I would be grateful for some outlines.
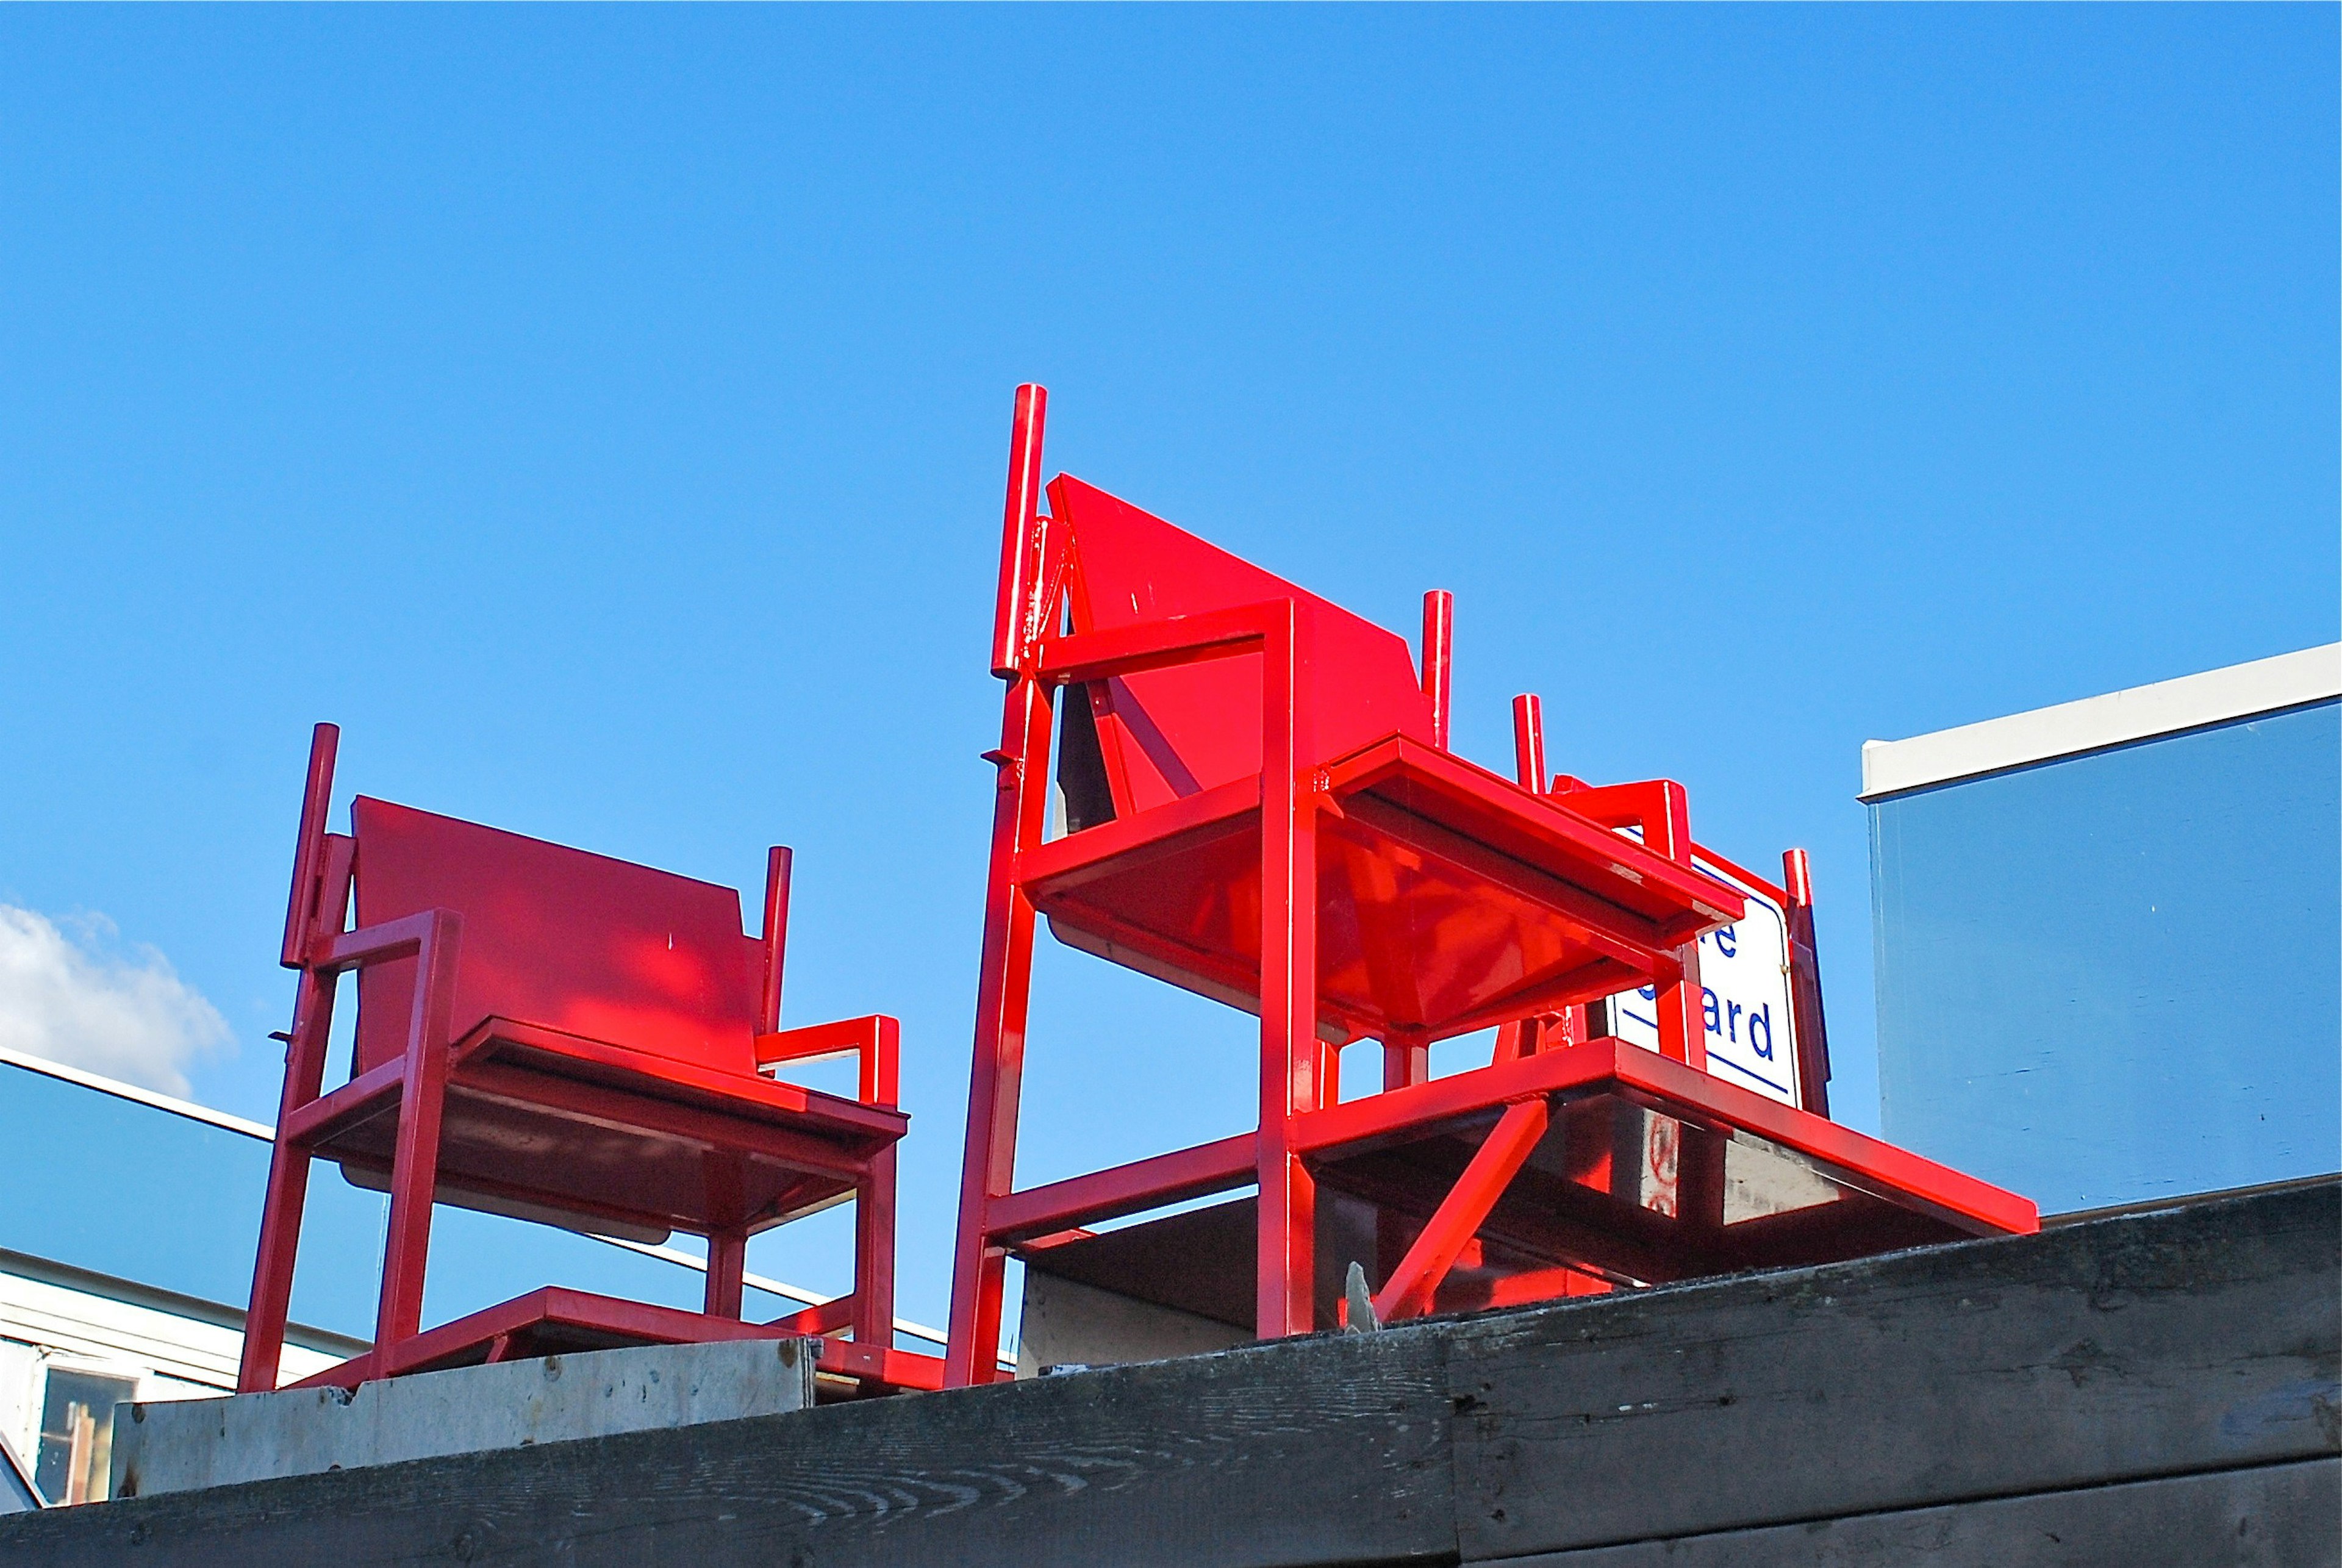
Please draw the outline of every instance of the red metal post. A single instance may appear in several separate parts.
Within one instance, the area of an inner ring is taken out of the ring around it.
[[[855,1342],[882,1350],[892,1348],[895,1305],[896,1146],[890,1143],[872,1159],[869,1178],[856,1189],[855,1284],[850,1327]]]
[[[893,1107],[899,1104],[899,1021],[888,1015],[876,1015],[868,1050],[863,1054],[859,1096],[866,1104]]]
[[[237,1392],[268,1392],[276,1387],[311,1161],[309,1145],[288,1133],[295,1114],[321,1093],[336,976],[308,966],[319,927],[328,917],[337,928],[348,888],[348,855],[329,855],[325,831],[338,740],[338,727],[322,723],[313,730],[282,961],[301,970],[293,1023],[285,1040],[286,1064],[237,1381]],[[342,901],[325,916],[323,883],[332,881]]]
[[[1263,652],[1265,724],[1261,788],[1262,900],[1259,1082],[1256,1332],[1262,1340],[1307,1333],[1315,1328],[1315,1180],[1292,1142],[1292,1118],[1316,1106],[1316,848],[1315,792],[1304,771],[1309,758],[1307,664],[1295,604],[1283,601]]]
[[[1393,1027],[1384,1044],[1383,1087],[1386,1091],[1406,1087],[1427,1081],[1429,1077],[1429,1048],[1426,1036],[1422,1030]]]
[[[1011,680],[1027,663],[1032,643],[1038,634],[1037,613],[1046,585],[1039,582],[1043,555],[1039,511],[1046,390],[1027,383],[1016,388],[992,662],[995,676]]]
[[[707,1266],[704,1306],[707,1315],[737,1319],[743,1316],[744,1278],[747,1236],[745,1229],[714,1233],[707,1236]]]
[[[1443,1279],[1546,1132],[1550,1117],[1546,1100],[1542,1096],[1513,1104],[1506,1109],[1374,1301],[1377,1320],[1386,1322],[1426,1313]]]
[[[771,1033],[779,1029],[786,942],[786,931],[793,857],[790,848],[774,845],[769,851],[764,907],[763,940],[765,950],[765,967],[759,1016],[761,1032]]]
[[[964,1166],[962,1212],[974,1249],[955,1270],[955,1320],[986,1348],[970,1354],[968,1377],[990,1381],[1000,1328],[1006,1253],[989,1243],[988,1211],[991,1201],[1013,1190],[1015,1149],[1033,955],[1034,912],[1011,870],[1018,848],[1041,839],[1050,714],[1047,691],[1029,680],[1013,695],[1011,726],[1023,732],[1023,740],[1002,750],[1020,754],[1004,764],[996,829],[1005,840],[996,846],[1004,864],[991,901],[979,987],[977,1060],[971,1084],[969,1140]]]
[[[884,1350],[892,1348],[896,1290],[896,1181],[897,1154],[891,1142],[872,1159],[867,1177],[856,1187],[855,1290],[851,1330],[856,1342]],[[866,1103],[893,1107],[899,1099],[899,1022],[891,1016],[880,1015],[872,1020],[866,1046],[861,1056],[860,1096]]]
[[[1808,855],[1803,848],[1791,848],[1783,855],[1783,883],[1789,948],[1791,999],[1795,1015],[1798,1074],[1802,1108],[1817,1115],[1828,1116],[1827,1087],[1830,1071],[1815,930],[1815,910]]]
[[[284,967],[300,967],[320,902],[318,885],[339,734],[337,725],[320,722],[314,729],[281,958]]]
[[[1658,975],[1656,1015],[1660,1054],[1702,1071],[1706,1071],[1705,994],[1699,970],[1697,946],[1696,942],[1676,951],[1673,975]]]
[[[986,757],[996,765],[996,788],[945,1384],[957,1388],[996,1377],[1006,1253],[991,1243],[989,1203],[1013,1190],[1015,1148],[1032,967],[1035,912],[1016,879],[1018,855],[1042,840],[1045,829],[1053,694],[1034,669],[1038,622],[1039,579],[1046,523],[1038,512],[1046,392],[1030,385],[1017,391],[1004,524],[1001,594],[996,609],[994,672],[1011,682],[1005,701],[1001,744]]]
[[[387,1361],[394,1346],[419,1333],[450,1042],[448,1033],[462,925],[461,915],[450,910],[434,910],[416,957],[416,979],[412,1018],[402,1077],[385,1258],[375,1336],[375,1355]]]
[[[1446,590],[1428,591],[1424,597],[1421,680],[1423,689],[1431,703],[1434,742],[1442,751],[1449,748],[1452,679],[1453,594]]]
[[[1546,772],[1540,699],[1534,694],[1521,694],[1512,701],[1516,753],[1516,782],[1534,794],[1542,794],[1546,791]]]
[[[1543,794],[1547,787],[1540,699],[1533,694],[1520,694],[1512,701],[1516,782],[1531,794]],[[1493,1061],[1515,1060],[1538,1051],[1544,1031],[1542,1018],[1530,1018],[1500,1025],[1492,1054]]]
[[[286,1065],[254,1276],[240,1357],[237,1392],[271,1392],[276,1387],[311,1161],[309,1144],[287,1132],[292,1116],[321,1090],[334,988],[334,975],[303,973],[294,1023],[286,1043]]]
[[[1705,1072],[1706,1065],[1705,995],[1700,975],[1698,944],[1696,941],[1676,951],[1678,975],[1672,982],[1661,976],[1656,1007],[1660,1054]],[[1686,865],[1691,864],[1693,843],[1688,824],[1687,792],[1675,781],[1655,781],[1656,801],[1642,821],[1645,846]]]

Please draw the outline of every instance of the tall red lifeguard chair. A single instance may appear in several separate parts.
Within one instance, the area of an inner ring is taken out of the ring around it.
[[[345,1387],[406,1373],[530,1355],[648,1343],[827,1334],[819,1368],[847,1393],[937,1386],[940,1363],[893,1349],[895,1153],[908,1119],[896,1106],[898,1024],[884,1015],[780,1031],[790,853],[769,852],[762,936],[746,937],[735,890],[363,796],[353,802],[349,835],[326,832],[338,730],[320,724],[313,739],[282,956],[299,982],[238,1386],[247,1392],[275,1388],[309,1170],[315,1158],[337,1163],[352,1181],[389,1193],[387,1239],[373,1349],[304,1381]],[[704,1310],[696,1313],[551,1287],[425,1331],[420,1321],[434,1202],[654,1242],[678,1229],[707,1238]],[[856,1206],[855,1291],[769,1323],[743,1321],[745,1251],[749,1235],[851,1197]],[[859,1056],[859,1093],[850,1100],[766,1077],[762,1068],[846,1054]],[[354,1063],[347,1083],[322,1094],[337,977],[357,973]]]
[[[1503,778],[1447,750],[1448,599],[1429,595],[1420,676],[1402,639],[1076,479],[1040,483],[1046,391],[1017,392],[992,661],[1006,689],[994,824],[946,1384],[993,1378],[1007,1257],[1139,1300],[1277,1338],[1344,1322],[1354,1263],[1376,1322],[2037,1226],[2027,1201],[1706,1073],[1698,939],[1743,917],[1743,895],[1696,867],[1684,789],[1664,781],[1596,788]],[[1036,914],[1067,944],[1259,1016],[1258,1125],[1249,1133],[1035,1188],[1015,1188],[1014,1159]],[[1654,1002],[1658,1049],[1584,1035],[1584,1004],[1646,986]],[[1432,1079],[1430,1045],[1500,1025],[1490,1064]],[[1359,1039],[1381,1043],[1380,1092],[1343,1098],[1338,1051]],[[1249,1185],[1256,1196],[1104,1233],[1087,1227]],[[1053,729],[1066,832],[1047,831]],[[1642,1152],[1665,1145],[1672,1169],[1654,1174]]]

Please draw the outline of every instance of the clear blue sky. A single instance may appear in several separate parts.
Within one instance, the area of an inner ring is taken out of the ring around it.
[[[8,10],[0,34],[0,904],[115,924],[99,954],[158,950],[225,1017],[234,1045],[191,1068],[198,1099],[268,1117],[291,983],[274,963],[308,724],[345,725],[342,785],[753,888],[768,842],[798,850],[789,1018],[889,1009],[906,1021],[905,1310],[940,1318],[965,1088],[998,689],[985,669],[1010,394],[1026,378],[1054,390],[1049,459],[1409,633],[1426,586],[1456,593],[1459,749],[1504,766],[1513,693],[1544,694],[1556,765],[1594,779],[1681,778],[1702,839],[1753,863],[1812,848],[1843,1119],[1877,1124],[1861,744],[2333,640],[2337,598],[2337,11],[2300,8]],[[1034,1180],[1239,1128],[1247,1118],[1246,1021],[1060,953],[1046,955],[1024,1150]],[[836,1260],[781,1251],[757,1266],[836,1287]]]

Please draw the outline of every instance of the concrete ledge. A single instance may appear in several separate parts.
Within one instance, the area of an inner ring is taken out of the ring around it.
[[[628,1348],[453,1369],[366,1383],[352,1393],[331,1387],[117,1407],[112,1455],[114,1498],[123,1499],[332,1472],[802,1411],[813,1405],[816,1357],[808,1342],[790,1338]]]

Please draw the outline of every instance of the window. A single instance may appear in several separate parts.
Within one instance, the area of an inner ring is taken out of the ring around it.
[[[35,1477],[35,1485],[53,1504],[102,1501],[109,1494],[110,1451],[115,1404],[135,1397],[136,1380],[52,1367],[48,1373]]]

